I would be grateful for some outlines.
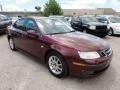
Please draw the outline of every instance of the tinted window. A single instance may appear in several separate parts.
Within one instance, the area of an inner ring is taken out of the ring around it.
[[[73,21],[80,21],[80,18],[78,16],[74,16],[76,17],[73,17]]]
[[[16,21],[14,25],[15,28],[20,29],[24,31],[25,31],[25,27],[24,24],[26,21],[26,19],[20,19]]]
[[[94,17],[82,17],[82,21],[85,22],[98,22],[96,18]]]
[[[104,23],[106,20],[108,22],[106,18],[97,18],[98,21]]]
[[[29,30],[36,30],[36,24],[34,20],[30,19],[28,19],[25,25],[26,27],[27,32]]]
[[[109,19],[111,23],[120,23],[120,17],[110,17],[107,19]]]

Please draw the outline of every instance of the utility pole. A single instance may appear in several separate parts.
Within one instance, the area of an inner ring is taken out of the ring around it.
[[[0,3],[0,7],[1,13],[3,10],[2,3],[1,5]]]

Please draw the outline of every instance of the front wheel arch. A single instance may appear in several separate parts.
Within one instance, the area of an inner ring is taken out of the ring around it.
[[[45,58],[44,56],[45,61],[45,65],[47,62],[46,58],[47,60],[47,55],[52,52],[55,52],[59,54],[63,57],[63,55],[59,52],[57,50],[52,49],[48,50],[45,54]]]

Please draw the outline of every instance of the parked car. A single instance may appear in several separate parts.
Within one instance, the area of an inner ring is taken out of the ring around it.
[[[74,27],[74,29],[85,33],[89,33],[97,36],[104,37],[108,34],[108,32],[107,25],[99,22],[97,20],[95,17],[87,16],[73,16],[72,20],[71,21],[71,25],[73,29]]]
[[[108,24],[110,30],[109,31],[108,35],[110,35],[119,34],[120,36],[120,17],[116,16],[107,15],[105,16],[99,16],[97,17],[98,21],[104,23]]]
[[[95,36],[79,32],[74,30],[69,26],[64,23],[60,20],[56,19],[44,18],[38,17],[40,18],[34,18],[31,17],[27,18],[22,18],[18,20],[12,25],[8,29],[8,34],[7,34],[9,45],[11,49],[12,50],[16,50],[16,49],[25,51],[26,52],[37,58],[41,62],[47,64],[49,71],[56,77],[60,78],[64,77],[68,75],[85,76],[93,76],[98,74],[104,71],[109,67],[112,57],[112,50],[105,40],[95,37]]]
[[[6,32],[7,26],[11,25],[11,21],[7,16],[3,15],[0,14],[0,34],[2,34]]]

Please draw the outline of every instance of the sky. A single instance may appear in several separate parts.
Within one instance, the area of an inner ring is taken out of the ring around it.
[[[116,10],[116,11],[120,11],[120,0],[56,0],[61,6],[63,9],[88,9],[103,8],[112,8]],[[0,4],[2,4],[4,12],[5,11],[35,11],[34,7],[37,6],[41,6],[43,10],[43,8],[44,4],[49,0],[0,0]]]

